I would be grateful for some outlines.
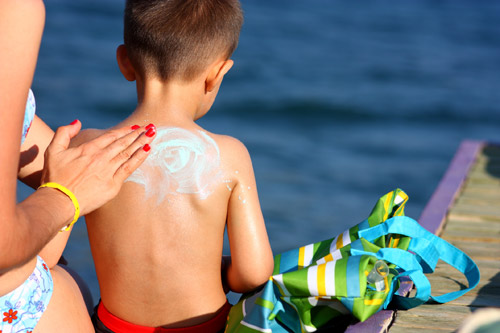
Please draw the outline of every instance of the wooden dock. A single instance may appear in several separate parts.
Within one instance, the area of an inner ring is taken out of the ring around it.
[[[406,311],[397,311],[395,319],[389,329],[390,333],[405,332],[455,332],[465,319],[475,310],[486,307],[500,307],[500,147],[479,142],[463,142],[443,179],[419,220],[427,229],[437,234],[469,255],[478,265],[481,275],[480,283],[475,289],[454,301],[444,304],[428,304]],[[432,286],[432,295],[438,295],[463,288],[468,284],[463,276],[448,265],[440,262],[435,272],[428,276]]]
[[[454,301],[444,304],[426,304],[407,311],[401,310],[394,311],[388,310],[381,311],[364,322],[350,326],[346,331],[351,333],[368,332],[388,332],[392,333],[405,332],[455,332],[466,318],[477,309],[489,307],[500,307],[500,146],[472,141],[463,141],[449,167],[419,219],[419,223],[428,230],[438,235],[468,254],[478,265],[481,276],[480,284],[468,293]],[[445,293],[466,288],[467,282],[464,276],[443,262],[439,262],[435,272],[428,276],[432,286],[432,294],[436,296]]]

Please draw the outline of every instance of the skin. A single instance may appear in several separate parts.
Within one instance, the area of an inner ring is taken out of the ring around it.
[[[102,302],[111,313],[132,323],[145,326],[182,327],[198,324],[210,319],[226,302],[224,286],[236,292],[250,291],[266,282],[272,273],[273,258],[259,202],[251,159],[245,146],[235,138],[209,133],[194,122],[207,113],[216,96],[223,78],[233,64],[232,60],[217,59],[202,73],[192,81],[186,82],[178,80],[163,82],[152,76],[140,77],[129,62],[124,46],[119,46],[117,53],[118,62],[125,79],[137,81],[138,104],[134,113],[117,126],[153,122],[160,128],[183,130],[199,135],[200,131],[209,137],[219,149],[212,149],[211,158],[219,155],[219,180],[210,186],[210,194],[205,196],[195,192],[153,191],[150,186],[160,187],[165,184],[158,180],[146,186],[137,180],[126,182],[116,198],[86,217],[90,243],[101,291]],[[221,277],[221,264],[224,230],[227,226],[232,260],[225,260],[223,273]],[[84,142],[101,133],[101,130],[89,130],[79,136],[76,142]],[[146,166],[140,172],[148,172]],[[223,284],[223,277],[228,285]]]
[[[202,199],[208,197],[213,191],[214,186],[221,182],[220,163],[220,154],[219,149],[215,141],[203,131],[190,131],[176,127],[158,127],[155,142],[155,147],[146,162],[130,177],[125,181],[131,181],[140,184],[144,187],[146,199],[154,195],[160,204],[168,194],[176,194],[180,193],[191,194],[197,194]],[[156,186],[159,182],[163,186]]]
[[[51,269],[54,282],[54,292],[47,309],[34,332],[89,332],[93,331],[80,291],[68,273],[55,265],[64,249],[69,233],[59,233],[60,229],[73,219],[74,206],[67,196],[55,189],[45,188],[36,191],[21,203],[16,203],[17,177],[36,189],[43,182],[56,182],[70,189],[78,199],[82,215],[96,209],[117,194],[123,182],[146,158],[147,152],[140,148],[154,139],[141,134],[144,128],[134,131],[128,127],[109,132],[83,145],[68,148],[70,140],[80,131],[81,123],[77,121],[70,125],[59,128],[55,134],[39,118],[35,118],[28,136],[22,147],[20,145],[25,106],[29,88],[32,82],[45,19],[45,10],[42,0],[0,0],[0,101],[0,140],[2,144],[0,151],[0,210],[2,214],[0,240],[0,253],[9,254],[0,256],[0,295],[5,295],[23,283],[33,271],[37,253],[44,257]]]

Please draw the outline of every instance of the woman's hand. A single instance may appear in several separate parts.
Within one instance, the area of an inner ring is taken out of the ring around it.
[[[153,127],[146,132],[146,128],[142,127],[135,129],[128,127],[110,131],[92,140],[75,147],[69,148],[70,140],[77,135],[81,128],[81,123],[75,120],[71,125],[60,127],[56,132],[52,141],[45,152],[45,162],[42,174],[41,183],[54,182],[61,184],[73,192],[80,205],[80,214],[84,215],[98,208],[117,195],[124,181],[146,158],[150,149],[149,144],[154,138],[157,130]]]

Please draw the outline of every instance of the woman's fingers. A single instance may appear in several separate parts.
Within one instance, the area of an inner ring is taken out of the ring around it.
[[[150,148],[149,144],[146,144],[139,147],[128,160],[125,161],[118,169],[115,174],[115,178],[120,184],[124,182],[126,178],[128,178],[144,161],[148,155]]]
[[[152,124],[145,127],[140,127],[135,129],[130,133],[116,140],[110,144],[105,148],[105,152],[110,158],[111,165],[121,165],[133,156],[137,149],[143,146],[152,142],[156,133],[156,128]]]
[[[126,138],[128,135],[128,140],[129,144],[135,140],[142,132],[144,128],[134,126],[132,127],[125,127],[109,131],[103,134],[89,142],[88,145],[92,145],[101,150],[106,149],[111,145],[115,144],[118,141],[122,142],[124,148],[129,145],[126,144],[127,140],[123,141],[120,141],[122,138]]]
[[[119,165],[119,166],[115,174],[115,179],[121,183],[136,169],[140,166],[147,156],[150,149],[149,143],[152,142],[156,133],[156,128],[152,125],[148,125],[139,137],[134,140],[128,147],[117,154],[111,162]],[[114,151],[120,147],[123,143],[118,141],[109,146],[110,150]],[[125,139],[123,140],[128,143]]]

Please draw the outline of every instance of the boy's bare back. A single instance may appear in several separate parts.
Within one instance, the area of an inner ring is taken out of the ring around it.
[[[115,200],[86,217],[88,231],[101,291],[102,302],[111,313],[132,323],[147,326],[183,326],[197,324],[207,320],[224,305],[226,299],[221,280],[221,262],[224,231],[227,219],[233,264],[239,264],[243,274],[234,284],[244,284],[253,279],[252,275],[255,271],[259,280],[260,263],[254,260],[263,257],[257,252],[269,250],[266,246],[267,239],[261,214],[250,158],[244,146],[238,141],[230,137],[211,134],[197,127],[189,128],[162,126],[157,128],[157,134],[147,161],[127,181]],[[262,282],[254,283],[250,282],[245,289],[255,287]],[[253,239],[264,236],[263,240]]]
[[[102,306],[113,315],[129,323],[151,327],[186,327],[210,321],[221,308],[227,309],[223,284],[236,292],[247,292],[266,282],[272,272],[273,258],[260,208],[251,160],[245,146],[234,138],[208,133],[194,122],[205,115],[212,106],[224,77],[234,63],[230,57],[237,45],[242,16],[238,0],[127,0],[125,12],[124,45],[118,46],[117,59],[121,72],[128,81],[136,81],[138,103],[134,112],[116,127],[155,124],[156,136],[146,162],[129,177],[116,198],[98,210],[86,216],[89,238],[101,292]],[[228,232],[231,260],[221,271],[223,239],[225,226]],[[101,130],[87,130],[76,139],[81,142],[98,135]],[[96,314],[105,326],[108,317],[102,316]]]

